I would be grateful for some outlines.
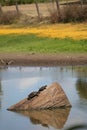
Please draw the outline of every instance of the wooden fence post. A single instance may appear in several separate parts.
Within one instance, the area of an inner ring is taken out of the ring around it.
[[[60,19],[61,17],[60,8],[59,4],[59,0],[56,0],[57,11],[59,16]]]
[[[81,9],[83,6],[83,0],[79,0],[81,1]]]
[[[19,13],[19,8],[18,7],[17,0],[15,4],[17,13]]]
[[[2,6],[0,2],[0,14],[2,14]]]
[[[37,0],[35,0],[35,4],[38,16],[40,22],[40,13],[38,4]]]

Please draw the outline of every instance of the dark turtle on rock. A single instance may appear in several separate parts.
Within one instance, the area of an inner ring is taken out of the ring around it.
[[[38,96],[38,92],[34,91],[35,92],[32,92],[29,94],[27,99],[29,100],[36,96]]]
[[[43,91],[45,88],[46,90],[47,85],[44,85],[46,86],[41,86],[43,87],[39,88],[38,92]]]

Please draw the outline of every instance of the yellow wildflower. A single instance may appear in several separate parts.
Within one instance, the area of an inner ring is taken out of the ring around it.
[[[70,24],[61,24],[47,25],[36,27],[31,27],[23,28],[25,27],[21,28],[9,28],[7,25],[6,27],[4,26],[0,27],[0,34],[4,35],[5,34],[35,34],[39,36],[39,37],[43,37],[58,38],[66,38],[66,37],[78,40],[83,39],[87,39],[87,26],[86,22],[84,25],[84,23],[78,24],[72,24],[68,23]]]

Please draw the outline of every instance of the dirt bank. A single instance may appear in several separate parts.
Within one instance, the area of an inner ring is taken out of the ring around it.
[[[3,60],[7,63],[8,62],[12,60],[12,63],[8,65],[15,66],[15,65],[18,66],[16,65],[21,66],[51,66],[66,65],[87,65],[87,54],[26,54],[10,53],[0,53],[0,59],[2,59]],[[5,64],[1,62],[1,60],[0,61],[0,64],[1,66]]]

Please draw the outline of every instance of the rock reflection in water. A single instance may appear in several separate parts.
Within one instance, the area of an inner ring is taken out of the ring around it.
[[[18,112],[21,114],[30,118],[30,120],[32,123],[33,124],[40,124],[44,127],[47,127],[52,126],[52,127],[60,129],[64,127],[64,125],[66,122],[68,118],[68,116],[70,112],[70,108],[66,108],[68,109],[57,109],[49,110],[45,110],[35,111],[37,110],[30,111],[26,111]]]

